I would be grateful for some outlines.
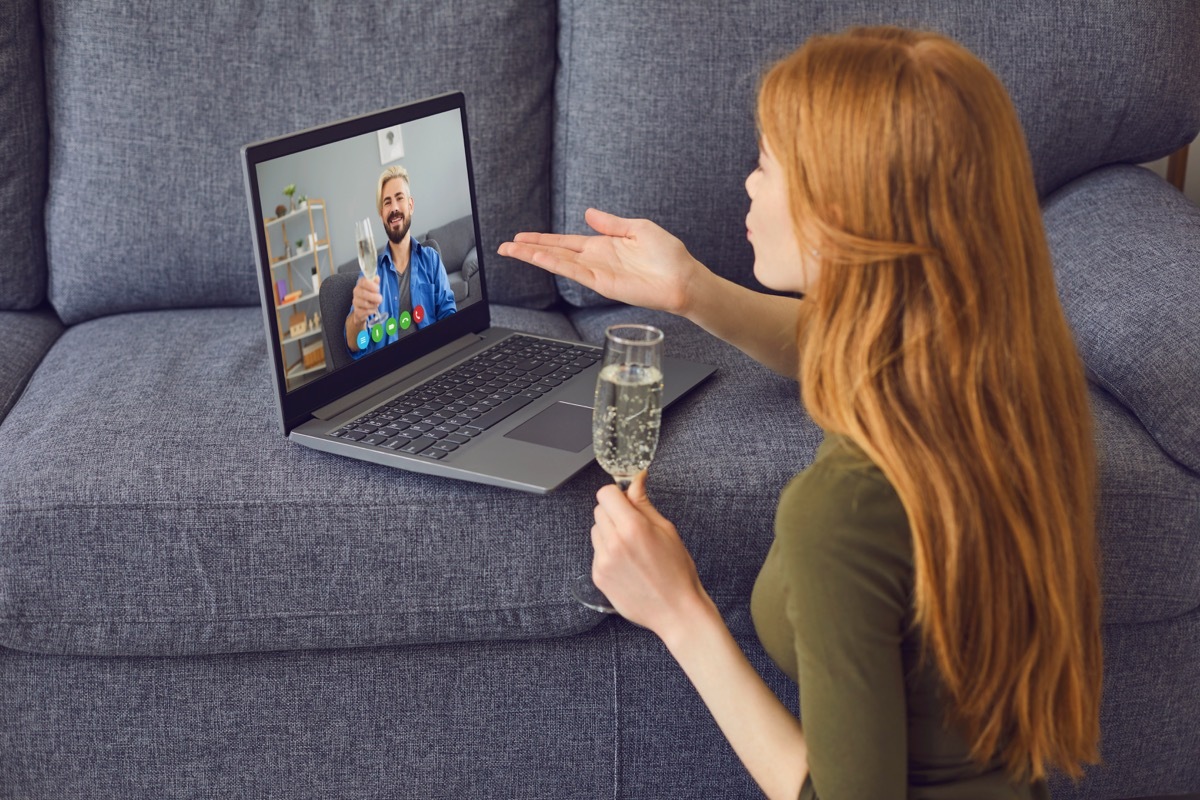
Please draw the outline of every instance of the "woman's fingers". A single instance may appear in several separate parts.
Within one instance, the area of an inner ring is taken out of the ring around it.
[[[561,248],[575,252],[582,252],[587,243],[591,237],[583,235],[569,235],[533,232],[520,232],[515,235],[513,241],[519,243]]]
[[[645,517],[630,501],[626,495],[616,485],[610,484],[602,488],[597,494],[598,505],[597,510],[604,513],[615,529],[622,530],[629,530],[646,523]]]
[[[500,255],[517,259],[586,285],[592,280],[593,271],[574,260],[574,251],[537,244],[518,242],[507,242],[500,245],[498,251]]]

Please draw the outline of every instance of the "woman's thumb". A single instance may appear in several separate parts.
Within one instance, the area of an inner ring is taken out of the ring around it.
[[[635,476],[628,489],[626,495],[629,501],[644,514],[656,520],[662,520],[661,516],[653,506],[646,493],[646,483],[648,471],[644,469]]]
[[[585,213],[585,220],[589,226],[599,233],[609,236],[626,238],[631,233],[633,220],[626,219],[594,208],[589,208]]]

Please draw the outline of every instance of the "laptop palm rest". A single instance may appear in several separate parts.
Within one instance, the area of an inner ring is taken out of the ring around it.
[[[591,424],[593,413],[592,407],[558,401],[511,431],[505,434],[505,438],[509,438],[571,452],[580,452],[592,444]]]

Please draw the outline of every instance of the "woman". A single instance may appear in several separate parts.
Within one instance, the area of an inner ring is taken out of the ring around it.
[[[1051,769],[1076,777],[1097,758],[1101,656],[1094,523],[1094,464],[1083,370],[1058,302],[1027,149],[1014,111],[999,81],[969,52],[941,36],[885,27],[814,38],[768,72],[759,91],[760,160],[745,184],[752,203],[746,220],[758,279],[769,288],[801,294],[802,299],[763,295],[722,280],[690,257],[683,245],[657,226],[588,210],[587,221],[601,237],[521,234],[499,251],[563,275],[617,300],[679,313],[783,374],[799,377],[805,409],[827,434],[814,462],[780,494],[774,542],[755,584],[751,611],[766,652],[798,683],[803,729],[749,665],[705,592],[673,526],[646,499],[644,474],[625,495],[611,485],[599,490],[593,532],[595,582],[623,616],[656,632],[690,678],[739,756],[768,797],[878,798],[1046,798],[1044,778]]]

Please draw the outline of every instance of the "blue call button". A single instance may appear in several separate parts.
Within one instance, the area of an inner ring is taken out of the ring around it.
[[[357,345],[360,350],[364,350],[370,345],[370,336],[365,329],[357,334]]]

